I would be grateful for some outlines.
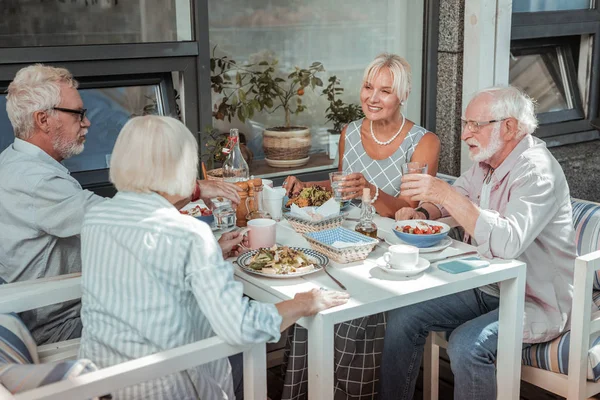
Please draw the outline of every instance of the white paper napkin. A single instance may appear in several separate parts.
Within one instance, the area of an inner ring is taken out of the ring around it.
[[[319,207],[305,207],[301,208],[296,205],[292,203],[290,210],[291,215],[298,218],[308,221],[317,221],[325,219],[331,217],[339,215],[340,211],[340,204],[336,200],[332,198]]]
[[[354,247],[363,243],[354,243],[339,241],[334,241],[331,246],[335,248],[343,248]]]

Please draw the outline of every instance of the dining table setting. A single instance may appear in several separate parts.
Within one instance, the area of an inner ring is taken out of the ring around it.
[[[493,259],[489,261],[478,255],[476,247],[448,237],[448,231],[457,224],[451,219],[424,221],[432,226],[444,226],[443,238],[432,245],[417,247],[401,239],[405,221],[397,221],[374,214],[373,221],[377,227],[377,237],[364,236],[354,230],[361,217],[361,210],[357,203],[341,204],[336,215],[322,216],[315,221],[303,221],[282,203],[282,217],[268,226],[271,241],[261,242],[262,249],[253,248],[231,260],[235,265],[235,278],[244,285],[244,294],[259,301],[274,303],[292,298],[297,294],[311,289],[345,291],[351,295],[347,304],[320,312],[316,316],[300,319],[297,323],[308,330],[308,399],[334,399],[334,326],[338,323],[494,283],[500,283],[499,338],[497,368],[498,398],[517,399],[520,385],[521,350],[525,287],[525,264],[517,260]],[[275,254],[285,249],[297,251],[303,256],[294,258],[298,264],[281,271],[277,267],[278,262],[290,254]],[[267,228],[261,227],[253,232],[264,240]],[[252,242],[253,228],[248,225],[248,233]]]

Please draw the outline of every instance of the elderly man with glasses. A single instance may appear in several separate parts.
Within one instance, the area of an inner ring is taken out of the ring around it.
[[[60,162],[82,152],[90,123],[82,100],[77,90],[78,84],[68,70],[37,64],[20,69],[9,86],[6,101],[7,114],[14,128],[15,141],[0,154],[0,281],[13,282],[67,274],[81,271],[80,233],[84,214],[92,206],[102,201],[102,197],[83,189]],[[78,301],[52,306],[21,314],[38,345],[80,337],[82,328],[79,313],[81,305]],[[204,181],[198,183],[193,195],[207,199],[223,195],[236,203],[240,201],[234,185]],[[236,235],[231,235],[232,242],[222,243],[222,248],[230,248],[242,240]]]
[[[467,106],[463,123],[462,140],[466,142],[474,165],[456,180],[453,186],[428,175],[407,175],[402,178],[401,192],[421,204],[417,209],[403,208],[396,213],[396,219],[436,219],[450,215],[465,229],[465,241],[474,245],[482,256],[489,258],[519,259],[527,264],[524,340],[525,344],[549,341],[568,329],[573,289],[573,272],[576,253],[569,189],[561,167],[542,141],[531,135],[537,127],[533,101],[515,87],[495,87],[478,92]],[[497,284],[484,287],[395,310],[389,313],[383,354],[381,387],[382,399],[412,399],[426,338],[431,330],[450,333],[448,352],[454,377],[454,397],[458,399],[496,399],[495,361],[497,348],[499,292]]]

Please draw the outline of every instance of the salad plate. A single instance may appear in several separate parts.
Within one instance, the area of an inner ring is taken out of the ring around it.
[[[245,253],[241,255],[237,258],[236,262],[242,270],[248,273],[264,277],[282,279],[295,278],[321,271],[325,267],[329,264],[329,258],[321,253],[309,248],[305,248],[282,246],[274,246],[273,248],[253,250]],[[280,261],[276,263],[275,258],[276,254]],[[308,268],[311,263],[313,268]],[[299,256],[302,261],[297,260]]]

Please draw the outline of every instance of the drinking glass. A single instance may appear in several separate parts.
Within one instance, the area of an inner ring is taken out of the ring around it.
[[[231,201],[227,199],[219,197],[211,199],[213,215],[215,220],[215,225],[216,229],[226,229],[234,227],[236,224],[236,212],[233,207]]]
[[[428,165],[426,163],[418,162],[408,162],[410,163],[406,163],[402,164],[401,169],[402,175],[409,174],[426,174],[428,169]]]
[[[330,181],[332,190],[334,197],[336,200],[341,202],[343,199],[343,195],[341,191],[340,190],[340,182],[344,179],[342,178],[348,174],[344,172],[335,171],[337,172],[333,172],[329,173]]]

